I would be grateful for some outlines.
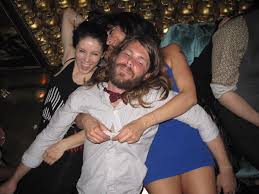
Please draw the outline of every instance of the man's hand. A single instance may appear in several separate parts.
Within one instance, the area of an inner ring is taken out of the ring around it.
[[[223,189],[223,193],[226,194],[235,194],[236,188],[237,185],[235,176],[231,167],[228,167],[220,170],[220,174],[217,177],[217,193],[219,194]]]
[[[143,123],[139,122],[139,120],[134,120],[136,121],[133,121],[128,124],[121,129],[118,135],[117,135],[111,140],[116,141],[122,142],[120,143],[126,142],[130,144],[138,142],[143,133],[145,129],[143,126]]]

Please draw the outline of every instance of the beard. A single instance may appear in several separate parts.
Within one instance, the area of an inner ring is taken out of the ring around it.
[[[131,90],[140,85],[143,80],[144,76],[145,75],[136,77],[133,79],[131,79],[125,80],[123,75],[121,75],[118,71],[117,73],[117,69],[121,67],[122,68],[126,68],[123,70],[128,72],[127,73],[132,75],[133,76],[134,76],[134,72],[131,69],[127,67],[122,67],[126,65],[122,64],[117,64],[113,63],[110,70],[109,75],[109,79],[113,85],[114,84],[117,87],[124,90],[128,91]]]

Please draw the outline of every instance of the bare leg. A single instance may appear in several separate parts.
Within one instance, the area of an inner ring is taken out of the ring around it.
[[[203,167],[199,168],[183,174],[181,176],[181,180],[183,188],[184,193],[189,194],[216,194],[216,184],[215,175],[213,167]]]
[[[162,179],[154,181],[145,186],[146,190],[150,193],[148,194],[182,194],[181,185],[181,181],[180,176],[173,176],[171,177]]]

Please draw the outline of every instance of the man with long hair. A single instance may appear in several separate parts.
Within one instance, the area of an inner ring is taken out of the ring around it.
[[[120,130],[122,126],[163,105],[175,95],[170,89],[168,79],[164,75],[161,67],[163,64],[159,52],[158,45],[152,38],[146,37],[135,37],[124,42],[111,54],[107,66],[101,66],[94,74],[86,86],[79,87],[76,91],[72,93],[64,105],[53,116],[49,124],[37,137],[33,143],[23,156],[23,162],[31,167],[37,167],[42,161],[45,150],[51,145],[61,140],[73,122],[76,116],[81,112],[88,113],[104,123],[107,128],[104,132],[110,137],[110,142],[109,140],[102,143],[96,144],[89,140],[85,140],[84,147],[84,160],[81,175],[77,185],[77,189],[80,194],[89,193],[129,193],[136,194],[140,193],[146,172],[145,160],[148,150],[157,130],[157,125],[150,127],[144,131],[139,141],[135,143],[120,143],[117,139],[119,135],[130,136],[130,130],[122,133]],[[194,121],[196,125],[200,126],[204,129],[217,130],[216,126],[202,108],[197,105],[176,119],[192,125]],[[211,173],[205,177],[210,180],[214,180],[213,168],[212,164],[207,166]],[[215,184],[204,183],[210,188],[208,193],[215,193]],[[193,119],[199,117],[199,122],[195,119]]]

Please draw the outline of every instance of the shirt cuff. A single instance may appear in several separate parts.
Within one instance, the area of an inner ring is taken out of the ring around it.
[[[26,166],[31,168],[35,168],[39,166],[41,164],[42,160],[42,158],[38,158],[34,157],[29,154],[25,152],[22,158],[22,163]]]
[[[219,84],[215,84],[211,83],[210,86],[212,90],[213,94],[214,95],[216,99],[218,99],[224,94],[230,91],[235,91],[237,89],[236,85],[226,86]]]
[[[203,132],[199,134],[202,136],[201,137],[204,142],[209,142],[213,140],[218,136],[219,132],[218,128],[216,127],[212,128],[211,129],[208,133]]]

